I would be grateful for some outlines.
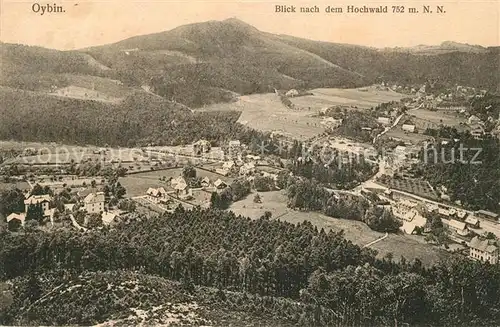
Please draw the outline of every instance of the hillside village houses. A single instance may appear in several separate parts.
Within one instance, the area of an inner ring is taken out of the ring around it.
[[[489,240],[481,240],[477,235],[470,241],[469,245],[470,251],[469,255],[471,259],[479,260],[484,262],[488,262],[491,264],[497,264],[499,257],[499,250],[497,246],[493,242]]]

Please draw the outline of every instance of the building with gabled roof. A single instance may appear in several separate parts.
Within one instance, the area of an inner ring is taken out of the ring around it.
[[[201,186],[204,187],[209,187],[210,185],[210,178],[207,176],[205,176],[201,181]]]
[[[46,194],[47,195],[35,195],[29,196],[25,201],[24,199],[25,208],[25,212],[27,212],[30,205],[38,205],[39,203],[42,207],[43,211],[45,211],[49,209],[50,202],[51,200],[51,196]]]
[[[97,193],[92,193],[86,196],[83,201],[84,205],[84,209],[89,213],[100,213],[104,211],[105,197],[104,192],[95,192]]]
[[[218,179],[218,180],[214,182],[214,186],[218,189],[221,189],[227,187],[227,184],[223,181],[220,179]]]
[[[489,211],[483,210],[479,210],[475,212],[475,216],[486,219],[496,221],[498,220],[498,214]]]
[[[378,117],[377,120],[377,122],[383,125],[390,125],[391,123],[391,118],[387,117]]]
[[[461,236],[464,236],[468,235],[467,225],[463,222],[458,221],[453,219],[448,220],[444,219],[442,219],[443,224],[448,226],[449,230],[454,232]]]
[[[158,187],[160,188],[148,188],[146,195],[149,200],[155,203],[157,203],[166,196],[166,190],[162,187]]]
[[[475,228],[479,228],[480,226],[480,220],[473,216],[467,216],[466,220],[465,218],[465,223],[466,223],[468,227]]]
[[[416,126],[411,124],[403,124],[402,126],[402,130],[406,132],[413,133],[415,133],[416,129]]]
[[[473,259],[485,262],[489,262],[491,264],[498,264],[499,251],[497,245],[493,244],[488,240],[483,240],[476,236],[470,241],[469,246],[470,251],[469,256]]]
[[[7,223],[11,222],[12,220],[16,220],[20,221],[21,225],[23,225],[24,227],[26,216],[26,214],[24,213],[10,213],[12,214],[8,215],[6,219]]]

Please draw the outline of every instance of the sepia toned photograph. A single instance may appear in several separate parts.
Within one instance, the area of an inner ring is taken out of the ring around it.
[[[0,326],[23,326],[376,327],[500,327],[500,4],[498,0],[439,1],[406,0],[298,1],[287,2],[191,0],[95,0],[42,2],[21,0],[0,0]]]

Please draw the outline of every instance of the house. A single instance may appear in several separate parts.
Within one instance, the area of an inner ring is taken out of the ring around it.
[[[171,183],[172,188],[176,191],[176,192],[178,196],[183,194],[187,194],[188,186],[185,180],[182,176],[180,176],[172,180]]]
[[[481,139],[484,135],[485,133],[484,128],[480,125],[476,124],[474,125],[470,125],[471,129],[470,132],[473,137],[477,139]]]
[[[239,170],[240,175],[249,175],[254,173],[255,171],[255,165],[252,163],[245,163],[244,165],[240,167],[240,172]]]
[[[158,203],[166,196],[166,190],[162,187],[158,188],[148,188],[146,195],[147,197],[151,202]]]
[[[201,186],[204,187],[209,187],[210,185],[210,181],[209,177],[205,176],[201,181]]]
[[[229,171],[225,169],[218,168],[214,171],[217,173],[221,175],[226,176],[229,174]]]
[[[170,184],[171,182],[171,187],[175,189],[178,183],[179,184],[187,184],[185,180],[182,176],[177,176],[179,177],[173,178],[171,179]]]
[[[479,228],[480,226],[480,220],[473,216],[468,216],[465,220],[466,225],[471,228]]]
[[[487,261],[491,264],[498,264],[499,251],[497,246],[489,242],[489,240],[482,240],[477,236],[470,241],[469,245],[470,251],[469,255],[472,259],[479,260],[485,262]]]
[[[429,213],[436,212],[438,212],[439,208],[439,206],[438,205],[433,203],[427,202],[426,204],[426,208]]]
[[[419,228],[425,228],[427,221],[428,220],[420,215],[416,215],[411,221],[404,221],[402,226],[400,228],[402,231],[409,235],[414,234],[416,229]]]
[[[458,210],[456,214],[459,219],[464,220],[467,216],[467,212],[463,210]]]
[[[229,171],[234,168],[235,164],[235,163],[232,159],[231,161],[227,161],[223,163],[222,168],[224,170]]]
[[[218,180],[214,182],[214,186],[218,189],[222,189],[227,187],[227,184],[223,181],[220,179],[218,179]]]
[[[7,223],[11,222],[13,220],[17,220],[24,226],[26,215],[25,213],[10,213],[12,214],[8,215],[6,219]]]
[[[452,231],[456,233],[461,236],[467,236],[468,234],[468,232],[466,224],[463,222],[462,222],[452,219],[448,220],[442,220],[443,224],[447,225],[450,231]]]
[[[193,196],[192,189],[184,189],[179,191],[178,197],[183,200],[188,200],[193,198]]]
[[[415,125],[407,124],[403,124],[402,126],[402,130],[406,132],[413,133],[417,132],[416,131],[416,127]]]
[[[292,89],[288,91],[284,94],[288,97],[294,97],[299,95],[299,93],[296,89]]]
[[[378,117],[377,120],[377,122],[383,125],[390,125],[391,123],[391,118],[387,117]]]
[[[450,219],[451,214],[449,210],[445,208],[438,208],[438,213],[441,217],[442,218],[446,219]]]
[[[83,201],[84,203],[84,209],[89,213],[99,213],[104,211],[104,209],[105,197],[104,192],[95,192],[97,193],[92,193],[86,196]]]
[[[200,140],[193,144],[193,153],[196,155],[200,155],[204,153],[210,152],[211,148],[211,145],[209,141],[205,140]]]
[[[479,210],[474,213],[476,217],[482,218],[490,220],[497,221],[498,219],[498,214],[489,211],[483,210]]]
[[[50,195],[33,195],[28,198],[29,199],[24,200],[25,208],[25,212],[27,212],[30,205],[36,205],[40,204],[42,206],[42,210],[45,211],[49,209],[49,207],[51,199]]]
[[[468,121],[468,125],[472,125],[477,124],[481,122],[481,119],[475,115],[472,115],[468,118],[467,123]]]
[[[110,212],[104,212],[101,214],[101,218],[104,225],[109,225],[113,223],[118,216],[117,214]]]

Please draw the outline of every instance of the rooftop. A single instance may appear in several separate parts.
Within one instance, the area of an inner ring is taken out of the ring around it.
[[[105,201],[105,197],[103,192],[98,192],[96,193],[91,193],[85,197],[84,202],[88,204],[91,203],[98,203],[103,202]]]
[[[491,244],[490,245],[488,240],[483,240],[479,239],[479,237],[475,236],[471,241],[469,245],[472,248],[480,251],[485,252],[491,253],[497,250],[497,246]]]

